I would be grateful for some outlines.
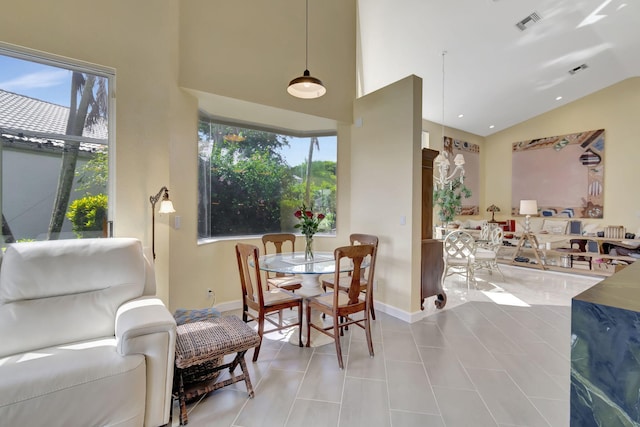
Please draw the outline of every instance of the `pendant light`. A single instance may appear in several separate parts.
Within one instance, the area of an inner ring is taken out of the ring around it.
[[[306,0],[306,21],[305,25],[306,33],[305,70],[302,76],[296,78],[291,81],[287,89],[289,94],[297,98],[310,99],[318,98],[322,96],[326,93],[326,89],[318,78],[311,76],[308,67],[308,0]]]

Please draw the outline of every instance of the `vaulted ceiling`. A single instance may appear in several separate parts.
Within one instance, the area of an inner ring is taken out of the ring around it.
[[[486,136],[558,107],[628,78],[640,76],[640,0],[367,0],[358,2],[360,92],[366,94],[412,74],[423,78],[423,118],[439,123],[449,126],[479,135]]]

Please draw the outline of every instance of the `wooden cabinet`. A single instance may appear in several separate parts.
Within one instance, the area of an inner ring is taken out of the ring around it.
[[[436,296],[436,299],[434,303],[437,308],[444,308],[447,298],[441,284],[442,275],[444,267],[442,241],[435,239],[423,239],[421,253],[421,309],[424,310],[424,300],[429,297]]]
[[[421,235],[421,239],[431,239],[433,236],[433,161],[439,152],[431,149],[423,148],[422,151],[422,184]]]
[[[433,229],[433,161],[439,152],[434,150],[422,148],[422,209],[421,232],[422,243],[421,246],[421,309],[424,310],[424,300],[429,297],[436,296],[435,304],[437,308],[443,308],[446,303],[446,295],[442,289],[441,280],[444,267],[442,244],[440,240],[432,239]]]

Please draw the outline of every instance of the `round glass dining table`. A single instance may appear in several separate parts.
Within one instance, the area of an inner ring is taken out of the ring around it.
[[[304,252],[291,252],[287,253],[264,255],[259,257],[259,266],[260,270],[279,273],[300,275],[302,287],[294,292],[304,297],[317,296],[323,292],[321,285],[320,276],[328,274],[334,274],[336,270],[335,260],[333,252],[314,252],[313,259],[305,259]],[[332,338],[312,328],[310,346],[315,347],[334,342]],[[317,325],[323,325],[320,312],[313,310],[311,314],[312,322]],[[353,270],[352,262],[343,262],[339,267],[339,272],[348,272]],[[303,344],[306,345],[306,315],[303,315]],[[297,332],[291,335],[290,343],[298,345]],[[369,260],[365,259],[362,265],[363,269],[368,266]],[[304,309],[306,313],[306,303]]]

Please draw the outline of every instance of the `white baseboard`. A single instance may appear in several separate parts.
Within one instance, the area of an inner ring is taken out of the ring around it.
[[[374,299],[374,306],[376,310],[382,312],[398,319],[404,321],[408,323],[414,323],[422,319],[428,315],[427,311],[421,311],[410,313],[392,306],[386,304],[378,301]]]
[[[213,309],[214,308],[222,312],[237,310],[242,310],[242,301],[240,300],[233,300],[235,301],[230,301],[214,305]]]

